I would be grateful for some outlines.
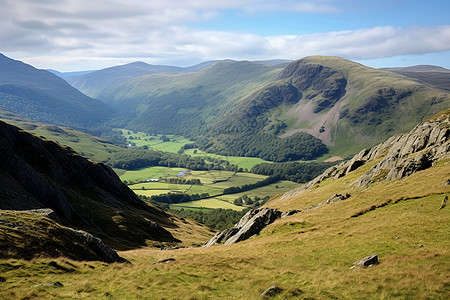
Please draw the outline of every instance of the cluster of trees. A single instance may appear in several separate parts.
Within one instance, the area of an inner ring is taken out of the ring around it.
[[[279,176],[271,176],[255,183],[251,184],[247,184],[242,186],[225,188],[223,192],[223,194],[231,194],[243,192],[254,189],[260,187],[268,185],[275,182],[279,180]]]
[[[210,197],[209,193],[196,194],[188,195],[190,194],[180,193],[168,193],[166,194],[154,195],[150,197],[151,202],[165,203],[170,204],[174,204],[192,201],[203,199]]]
[[[200,185],[201,184],[201,180],[199,179],[195,179],[175,178],[169,178],[164,180],[165,181],[169,183],[178,184],[196,185]]]
[[[239,167],[231,164],[227,161],[211,159],[210,161],[206,161],[202,158],[165,152],[150,150],[135,148],[111,154],[113,155],[105,162],[112,167],[128,170],[138,169],[144,167],[156,166],[175,167],[184,168],[192,170],[222,170],[237,171]]]
[[[240,219],[249,209],[245,209],[241,211],[231,210],[233,209],[227,209],[195,210],[180,208],[182,209],[171,209],[170,211],[182,217],[193,219],[209,227],[217,230],[221,230],[232,227],[237,223]]]
[[[234,200],[234,204],[238,206],[242,206],[244,205],[253,207],[251,208],[256,208],[262,205],[270,199],[269,195],[265,197],[261,199],[261,198],[257,196],[253,197],[253,198],[247,195],[243,195],[242,197],[237,198]]]
[[[286,162],[284,163],[271,163],[273,164],[266,163],[258,164],[251,168],[251,172],[257,174],[272,176],[274,176],[282,180],[287,180],[300,183],[304,183],[309,181],[321,174],[326,169],[336,163],[314,162],[305,163],[303,162]]]

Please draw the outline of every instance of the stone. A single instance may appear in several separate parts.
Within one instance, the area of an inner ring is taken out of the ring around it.
[[[154,264],[165,263],[171,261],[175,261],[175,259],[173,258],[169,258],[165,259],[159,260],[153,263]]]
[[[253,236],[258,234],[263,228],[272,223],[278,218],[282,217],[282,213],[276,209],[263,207],[263,208],[254,209],[247,212],[234,227],[226,229],[218,233],[205,244],[205,248],[211,246],[217,243],[222,243],[227,245],[235,243],[240,241],[245,240]]]
[[[357,261],[353,263],[354,266],[365,267],[367,267],[378,264],[379,263],[377,254],[372,254],[368,256]]]
[[[28,212],[37,214],[50,219],[58,223],[61,223],[60,219],[54,211],[53,209],[49,208],[43,208],[41,209],[37,209],[25,210],[25,212]]]
[[[282,289],[275,285],[272,285],[261,294],[260,297],[264,298],[273,297],[282,292]]]
[[[88,247],[104,261],[108,263],[116,263],[114,262],[123,263],[130,263],[129,261],[119,256],[116,251],[104,244],[102,240],[87,232],[82,230],[74,230],[73,228],[73,232],[84,241],[85,245]]]
[[[45,286],[51,286],[60,287],[64,287],[64,286],[61,282],[57,281],[55,282],[51,282],[45,283],[34,285],[34,287]]]
[[[448,200],[448,196],[445,196],[439,209],[440,210],[446,207],[447,202]]]

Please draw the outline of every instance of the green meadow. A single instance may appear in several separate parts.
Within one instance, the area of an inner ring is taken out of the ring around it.
[[[218,170],[200,171],[191,171],[186,174],[181,176],[176,176],[182,171],[186,170],[182,168],[154,167],[149,167],[131,171],[120,170],[116,170],[120,176],[121,180],[128,183],[140,181],[143,181],[128,185],[137,195],[150,196],[171,193],[184,193],[188,195],[199,194],[209,194],[211,198],[171,205],[178,208],[221,208],[228,209],[241,210],[245,207],[233,205],[233,201],[237,198],[247,195],[253,198],[256,197],[263,198],[267,196],[271,197],[285,192],[299,186],[299,184],[288,181],[280,181],[261,187],[240,193],[223,195],[224,189],[231,187],[237,187],[249,184],[253,184],[266,178],[267,176],[249,173]],[[195,179],[200,179],[201,184],[192,184],[170,183],[168,181],[175,178],[188,180]],[[144,182],[149,179],[161,179],[157,182]]]
[[[141,132],[136,132],[126,129],[115,129],[121,132],[127,138],[127,142],[130,144],[134,143],[135,146],[146,146],[151,149],[166,152],[177,153],[184,145],[193,143],[194,142],[182,136],[177,135],[160,135],[162,134],[152,135]],[[185,150],[184,153],[194,157],[200,157],[205,160],[212,159],[218,159],[228,161],[232,164],[236,165],[240,168],[250,170],[254,165],[262,163],[270,163],[270,162],[259,158],[251,157],[223,156],[205,152],[195,148]],[[170,140],[168,141],[164,141],[160,138],[164,136]]]

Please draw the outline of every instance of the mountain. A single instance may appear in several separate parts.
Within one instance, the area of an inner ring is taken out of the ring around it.
[[[103,240],[107,245],[116,249],[128,249],[145,245],[166,243],[172,244],[181,242],[163,227],[174,229],[179,228],[177,219],[167,214],[161,210],[142,201],[128,188],[110,168],[103,164],[91,161],[80,156],[70,148],[49,140],[40,138],[9,124],[0,121],[0,209],[7,210],[25,210],[51,208],[63,225],[84,230]]]
[[[312,56],[289,63],[271,64],[243,61],[219,61],[199,71],[185,74],[163,74],[159,73],[130,77],[121,77],[121,84],[111,84],[105,81],[85,87],[74,85],[84,92],[113,106],[122,112],[115,120],[119,126],[146,131],[180,134],[194,139],[203,150],[228,155],[253,156],[275,161],[302,159],[312,159],[326,153],[325,144],[332,155],[349,156],[364,148],[373,146],[398,132],[408,131],[422,120],[448,107],[450,99],[449,93],[423,82],[393,72],[375,69],[338,57]],[[310,148],[293,148],[309,143]]]
[[[214,63],[214,61],[206,62],[196,65],[188,67],[182,67],[159,65],[152,65],[140,61],[122,65],[116,66],[84,74],[72,75],[66,76],[65,79],[72,85],[86,94],[97,99],[97,96],[103,97],[105,93],[109,93],[109,88],[122,85],[130,80],[130,79],[146,75],[159,73],[166,74],[176,74],[194,72],[199,71]]]
[[[94,126],[99,124],[109,119],[114,112],[111,107],[99,101],[89,97],[74,88],[61,78],[45,70],[40,70],[19,61],[14,60],[0,54],[0,108],[11,111],[40,122],[82,128]]]
[[[450,91],[450,70],[440,67],[436,66],[424,65],[420,65],[416,66],[407,67],[385,68],[381,69],[397,73],[419,80],[419,81],[432,86],[446,91]]]

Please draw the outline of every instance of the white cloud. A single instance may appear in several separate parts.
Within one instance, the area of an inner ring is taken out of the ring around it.
[[[316,54],[341,56],[357,60],[408,54],[420,54],[450,50],[450,26],[424,26],[400,27],[384,26],[351,30],[298,35],[262,36],[238,31],[217,31],[197,29],[191,23],[219,16],[224,8],[250,13],[281,11],[330,14],[339,13],[338,0],[312,0],[306,1],[284,0],[238,0],[136,0],[131,2],[127,0],[39,0],[3,0],[0,16],[0,51],[41,68],[55,68],[60,70],[89,69],[142,60],[155,64],[170,64],[187,65],[207,60],[228,58],[255,60],[280,58],[293,59]]]

